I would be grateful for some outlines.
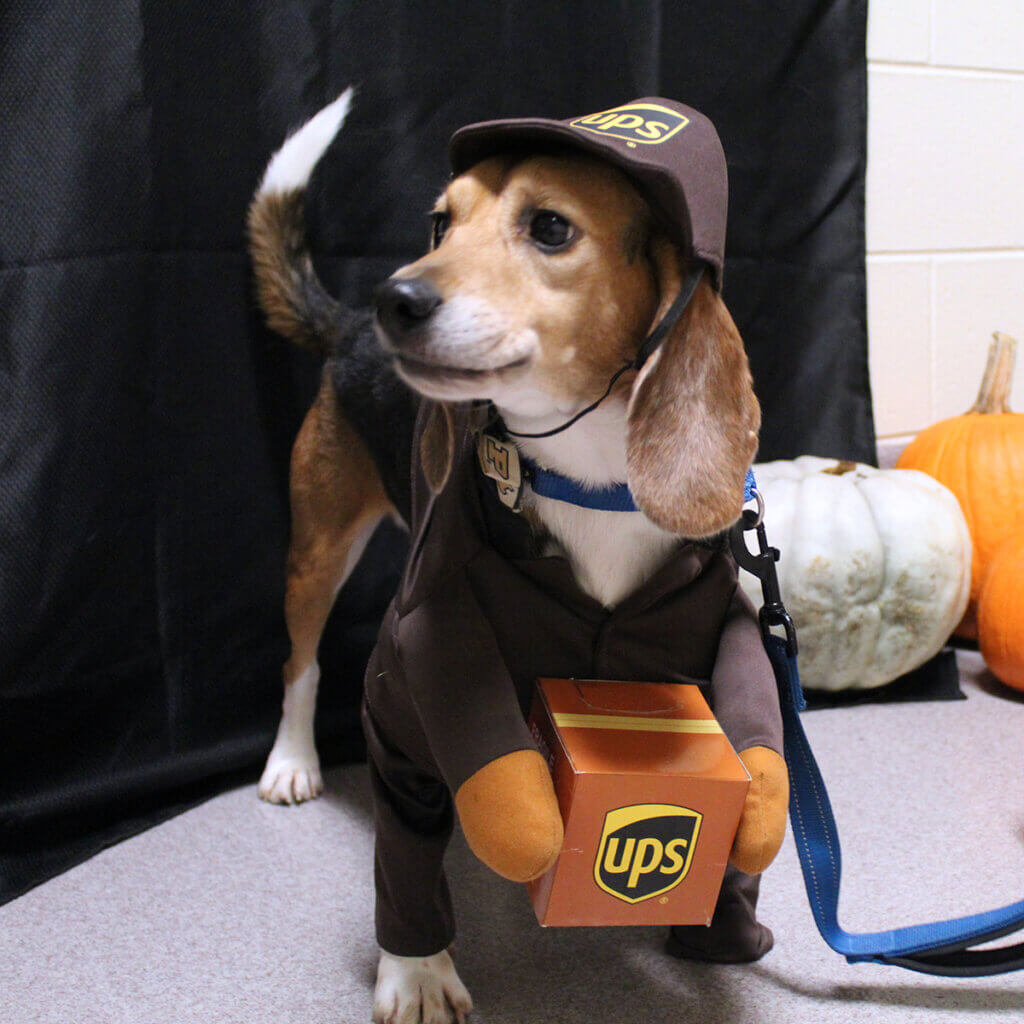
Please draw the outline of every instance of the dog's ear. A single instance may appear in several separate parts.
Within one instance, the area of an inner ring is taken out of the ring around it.
[[[432,492],[437,493],[443,489],[450,474],[454,457],[454,430],[453,415],[448,403],[436,402],[430,407],[420,440],[420,453],[421,463],[426,481]]]
[[[731,526],[741,515],[745,475],[756,452],[760,413],[742,340],[721,298],[705,276],[679,322],[639,372],[633,386],[628,409],[627,466],[629,486],[641,511],[662,529],[691,539],[711,536]],[[659,322],[677,295],[683,275],[677,248],[664,238],[653,239],[651,253],[657,274],[661,297],[655,323]]]

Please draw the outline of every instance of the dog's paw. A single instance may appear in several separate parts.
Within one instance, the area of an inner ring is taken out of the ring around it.
[[[373,1021],[377,1024],[461,1024],[472,1010],[471,997],[459,978],[449,953],[445,951],[426,957],[400,957],[381,951],[374,997]]]
[[[258,785],[258,794],[261,799],[274,804],[297,804],[315,798],[321,794],[324,787],[318,757],[315,750],[302,752],[279,751],[276,744],[270,755]]]

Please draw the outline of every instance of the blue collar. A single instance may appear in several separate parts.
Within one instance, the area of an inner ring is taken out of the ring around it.
[[[520,452],[520,462],[535,494],[581,507],[603,511],[632,512],[638,510],[627,483],[620,483],[598,488],[591,487],[556,472],[542,468]],[[744,503],[751,501],[756,487],[752,470],[748,469],[744,489]]]
[[[629,512],[638,511],[627,483],[619,483],[597,488],[589,486],[553,471],[542,468],[520,452],[520,462],[535,494],[581,507],[603,511]]]

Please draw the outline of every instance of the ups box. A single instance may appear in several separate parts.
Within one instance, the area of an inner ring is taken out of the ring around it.
[[[696,685],[543,679],[537,683],[530,719],[532,733],[551,770],[565,828],[564,848],[553,868],[527,886],[540,924],[547,926],[686,924],[710,924],[749,784],[748,775]]]

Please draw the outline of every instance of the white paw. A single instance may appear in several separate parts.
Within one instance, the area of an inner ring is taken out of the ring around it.
[[[261,799],[274,804],[294,804],[313,799],[320,795],[324,789],[318,758],[315,749],[303,751],[280,751],[275,743],[258,785],[258,794]]]
[[[472,1010],[472,999],[457,974],[450,956],[446,950],[427,957],[405,957],[395,956],[381,950],[374,998],[373,1021],[377,1024],[461,1024]]]
[[[261,799],[278,804],[294,804],[316,798],[324,789],[314,737],[314,720],[319,672],[318,664],[314,661],[285,686],[282,714],[274,744],[258,786],[258,794]]]

